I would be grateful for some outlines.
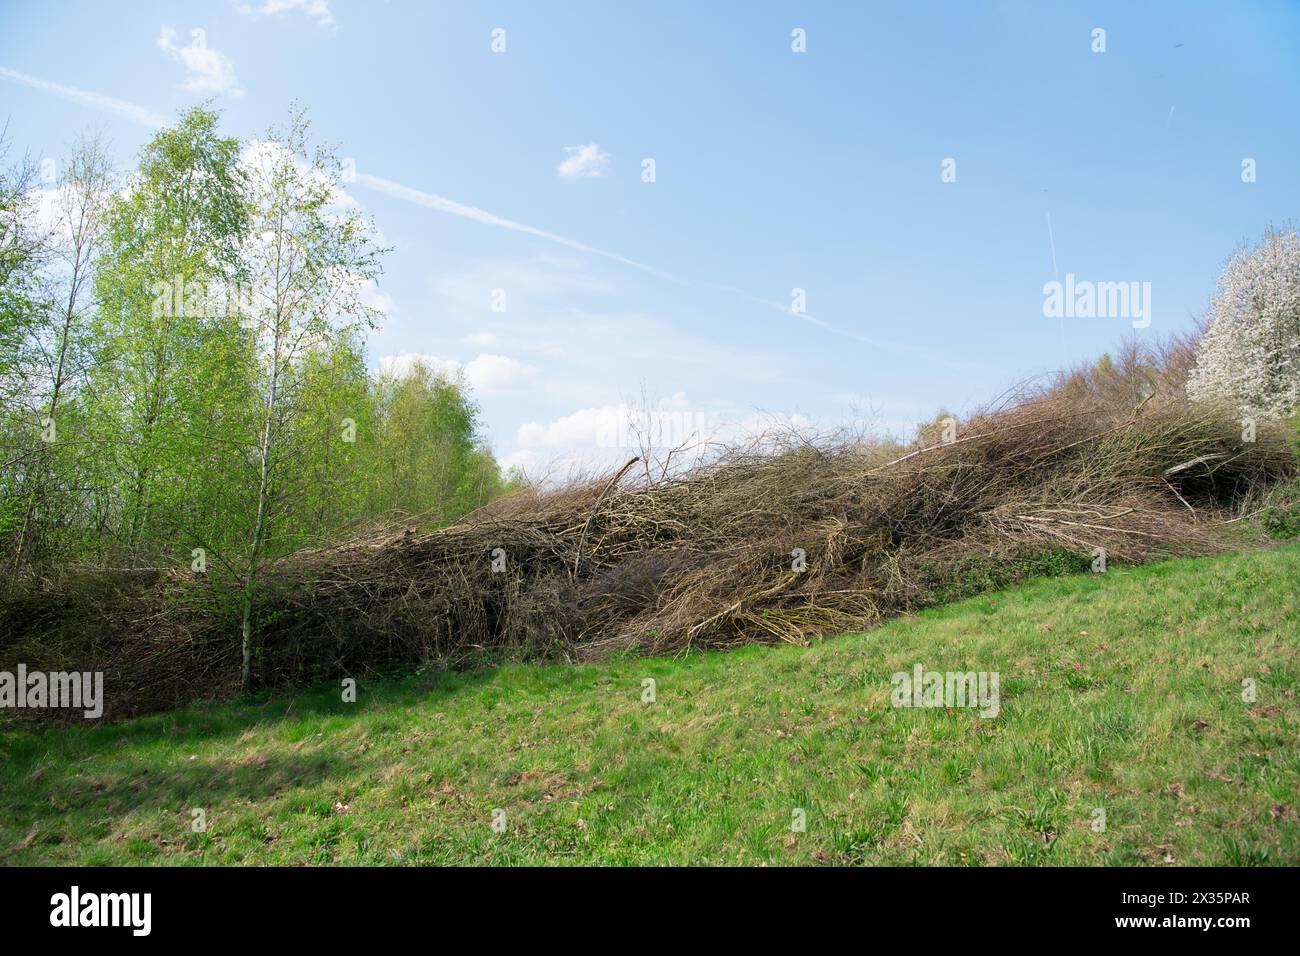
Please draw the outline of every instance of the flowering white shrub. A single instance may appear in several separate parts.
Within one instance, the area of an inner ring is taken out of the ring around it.
[[[1187,383],[1187,396],[1194,400],[1227,400],[1239,405],[1245,414],[1265,416],[1289,416],[1300,404],[1300,235],[1293,229],[1268,232],[1259,247],[1241,249],[1225,268],[1210,306],[1211,323],[1202,340]]]

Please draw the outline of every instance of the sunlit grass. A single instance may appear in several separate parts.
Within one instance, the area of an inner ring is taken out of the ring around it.
[[[203,706],[117,725],[0,732],[0,860],[9,864],[305,863],[684,864],[1271,864],[1300,862],[1300,711],[1300,545],[1279,550],[1112,570],[1103,575],[1046,580],[807,647],[758,647],[679,659],[629,659],[601,665],[508,666],[476,672],[360,682],[358,704],[343,704],[337,686],[259,702]],[[999,671],[1002,713],[985,720],[974,710],[891,708],[890,675],[920,662],[928,670]],[[1242,678],[1255,680],[1256,701],[1242,701]],[[644,678],[656,681],[656,702],[642,702]],[[206,813],[207,832],[192,832],[193,810]],[[796,808],[806,814],[805,832],[790,829]],[[504,810],[505,833],[491,828],[495,809]]]

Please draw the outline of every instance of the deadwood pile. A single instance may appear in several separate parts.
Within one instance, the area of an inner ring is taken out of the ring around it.
[[[653,477],[641,462],[598,479],[500,499],[452,526],[425,533],[397,526],[331,548],[297,553],[273,565],[260,594],[254,678],[262,689],[357,674],[388,665],[460,662],[483,655],[589,659],[628,649],[656,655],[761,642],[791,642],[871,627],[883,619],[1051,568],[1086,570],[1099,547],[1116,564],[1214,552],[1241,544],[1249,511],[1267,487],[1294,474],[1295,462],[1282,428],[1260,423],[1253,442],[1243,441],[1242,424],[1233,410],[1181,404],[1114,411],[1050,398],[1023,402],[966,420],[950,443],[931,431],[905,449],[858,441],[796,441],[733,449],[686,473]],[[229,694],[239,686],[240,634],[210,582],[183,573],[84,575],[76,584],[9,597],[0,607],[0,667],[21,659],[32,669],[104,669],[110,707],[116,716]]]

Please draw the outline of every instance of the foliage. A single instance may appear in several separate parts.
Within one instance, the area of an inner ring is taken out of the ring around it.
[[[145,148],[127,191],[116,198],[109,210],[106,247],[96,278],[98,309],[93,331],[97,360],[91,368],[85,402],[89,415],[85,436],[97,450],[98,487],[104,498],[97,502],[114,542],[103,557],[120,564],[178,562],[197,546],[220,553],[240,526],[241,503],[227,488],[245,466],[240,458],[250,430],[246,402],[254,387],[247,336],[237,316],[206,301],[206,290],[231,284],[238,278],[237,245],[246,228],[237,141],[218,134],[216,114],[200,107],[184,115],[176,127],[161,131]]]
[[[28,290],[19,296],[17,323],[9,329],[16,350],[0,363],[1,390],[6,397],[4,428],[0,443],[5,449],[3,485],[9,497],[4,530],[12,542],[12,569],[19,570],[28,564],[49,563],[64,557],[69,544],[70,518],[84,491],[71,476],[71,463],[78,453],[75,433],[64,427],[80,418],[78,389],[90,357],[85,329],[93,309],[91,287],[104,233],[104,211],[115,180],[100,142],[85,138],[76,143],[63,163],[62,172],[46,190],[30,189],[20,204],[33,221],[17,231],[18,243],[29,248],[25,262],[38,267],[30,282],[20,284]]]
[[[1261,509],[1260,518],[1261,525],[1271,537],[1278,539],[1287,539],[1300,537],[1300,479],[1280,486],[1272,490],[1265,500],[1265,506]]]
[[[504,490],[498,467],[482,440],[476,409],[465,385],[420,370],[411,379],[370,374],[364,334],[376,315],[360,300],[365,284],[377,276],[383,251],[369,241],[370,229],[344,202],[337,163],[327,150],[310,147],[302,112],[262,141],[243,143],[221,133],[218,113],[205,106],[190,110],[147,142],[129,175],[116,176],[94,140],[74,145],[57,184],[39,184],[31,162],[0,170],[0,543],[7,592],[16,597],[98,569],[116,569],[137,585],[146,569],[176,570],[206,584],[200,603],[216,612],[252,593],[262,567],[300,548],[323,546],[368,523],[419,514],[427,528],[456,519]]]
[[[404,509],[425,517],[426,522],[437,526],[474,509],[505,491],[497,464],[480,440],[476,406],[464,399],[464,385],[436,374],[427,365],[417,361],[404,374],[382,373],[377,384],[376,423],[380,438],[369,512],[396,514]]]

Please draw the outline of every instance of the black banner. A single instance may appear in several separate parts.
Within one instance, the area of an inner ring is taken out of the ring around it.
[[[945,943],[988,941],[988,932],[1045,933],[1072,940],[1098,937],[1187,940],[1195,935],[1224,944],[1260,929],[1280,931],[1292,921],[1282,911],[1294,894],[1292,870],[1172,869],[901,869],[897,870],[769,869],[624,869],[610,870],[305,868],[301,869],[49,869],[0,869],[0,913],[9,932],[110,937],[125,941],[239,941],[254,935],[333,944],[373,941],[375,932],[437,920],[462,928],[532,936],[563,921],[579,931],[623,922],[638,933],[679,932],[683,918],[725,931],[729,938],[767,932],[775,923],[828,926],[847,917],[855,934],[872,938],[895,931],[919,932]]]

